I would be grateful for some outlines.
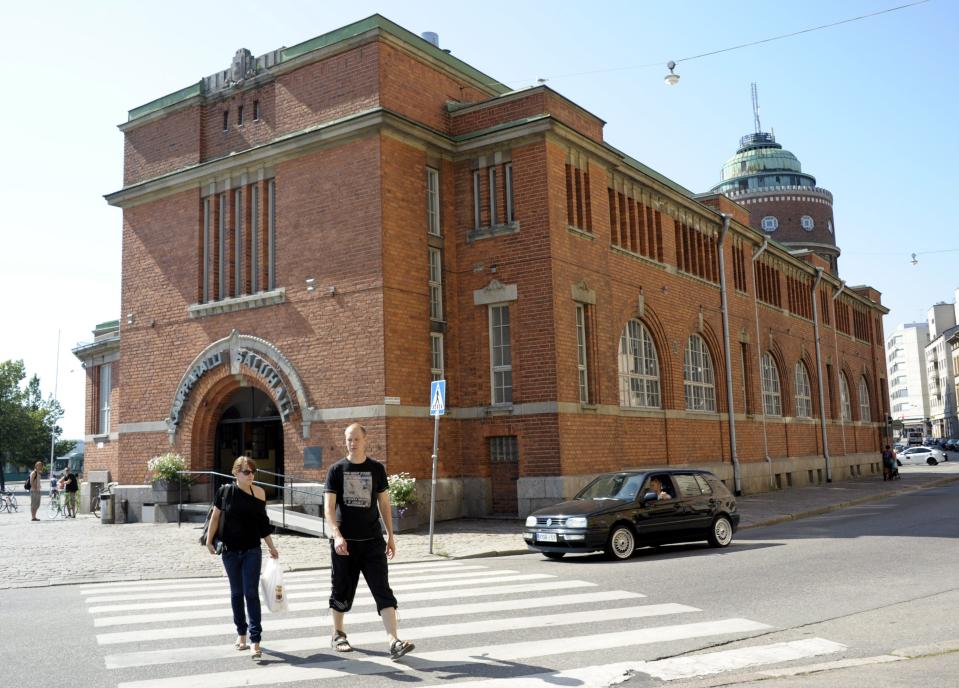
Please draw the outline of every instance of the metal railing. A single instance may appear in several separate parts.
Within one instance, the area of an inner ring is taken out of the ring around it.
[[[290,509],[293,510],[293,493],[298,492],[315,495],[315,492],[298,488],[292,485],[286,485],[287,479],[291,479],[295,476],[258,469],[257,473],[266,473],[282,479],[283,484],[271,483],[255,480],[251,482],[262,487],[283,490],[283,496],[281,500],[282,512],[282,527],[286,528],[287,495],[289,495]],[[197,471],[186,470],[176,472],[184,476],[211,476],[212,478],[207,481],[209,486],[209,505],[213,505],[216,490],[220,485],[234,481],[234,475],[212,471]],[[177,524],[179,528],[181,522],[181,514],[183,510],[183,481],[178,481],[178,490]],[[326,537],[325,530],[325,518],[323,514],[324,498],[322,493],[320,494],[321,528],[322,537]],[[321,485],[325,484],[315,480],[304,478],[300,481]]]

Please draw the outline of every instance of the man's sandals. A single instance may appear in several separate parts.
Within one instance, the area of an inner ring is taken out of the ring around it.
[[[397,639],[390,644],[390,659],[395,661],[409,652],[414,649],[415,645],[411,642]]]
[[[349,642],[345,633],[341,631],[336,631],[332,637],[330,646],[338,652],[351,652],[353,649]]]

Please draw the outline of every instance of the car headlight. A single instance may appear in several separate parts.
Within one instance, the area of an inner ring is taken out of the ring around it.
[[[534,527],[536,524],[536,517],[534,516],[528,516],[525,523],[526,527]]]
[[[572,517],[567,519],[566,526],[570,528],[587,528],[587,517]]]

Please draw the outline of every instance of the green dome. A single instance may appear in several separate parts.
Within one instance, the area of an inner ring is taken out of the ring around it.
[[[760,132],[741,137],[739,150],[723,165],[720,183],[714,187],[714,191],[724,192],[741,188],[751,188],[755,186],[770,186],[784,184],[799,186],[815,186],[815,178],[810,175],[802,173],[801,163],[794,154],[782,148],[781,144],[776,143],[773,134]]]

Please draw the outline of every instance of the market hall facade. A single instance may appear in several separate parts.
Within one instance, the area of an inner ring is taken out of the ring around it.
[[[343,430],[353,420],[368,427],[370,454],[386,462],[389,473],[409,472],[428,488],[433,435],[429,407],[429,382],[446,378],[448,414],[440,422],[438,502],[440,518],[493,514],[521,515],[570,495],[597,473],[628,468],[687,465],[711,469],[736,491],[751,492],[821,482],[875,470],[886,415],[881,298],[874,289],[844,285],[830,263],[812,251],[792,250],[751,227],[747,209],[720,194],[695,194],[604,142],[602,119],[544,85],[513,91],[424,39],[376,15],[306,42],[256,57],[240,49],[229,68],[133,110],[120,128],[125,138],[124,185],[106,200],[123,211],[121,318],[98,326],[93,341],[74,350],[87,369],[87,468],[107,468],[120,483],[144,483],[149,457],[176,450],[194,470],[227,471],[235,457],[247,453],[265,469],[297,479],[323,479],[330,464],[343,455]]]

